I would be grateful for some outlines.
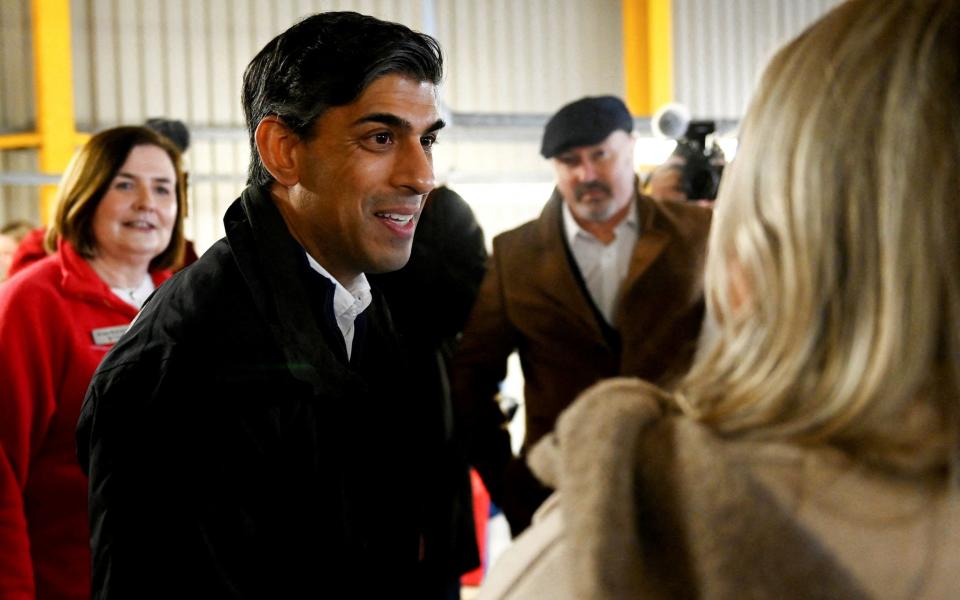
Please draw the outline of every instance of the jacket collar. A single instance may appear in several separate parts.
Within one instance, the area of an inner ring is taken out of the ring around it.
[[[136,315],[138,310],[120,299],[113,293],[107,283],[102,280],[86,259],[82,257],[70,243],[60,238],[58,242],[58,253],[61,279],[60,284],[65,295],[88,302],[97,303],[103,303],[133,319]],[[154,283],[157,287],[166,280],[170,275],[169,271],[163,270],[149,272]]]
[[[574,272],[575,265],[568,253],[562,213],[563,198],[556,187],[538,219],[538,235],[542,252],[541,265],[535,270],[539,275],[539,287],[554,302],[565,307],[575,315],[599,337],[603,337],[603,331],[585,291],[581,289]],[[656,201],[637,192],[637,183],[635,179],[633,202],[636,208],[636,219],[638,226],[638,239],[633,251],[627,275],[620,290],[628,289],[643,275],[663,252],[671,237],[659,222]]]
[[[224,219],[227,239],[234,257],[248,287],[257,309],[268,326],[287,363],[287,367],[293,377],[310,385],[318,396],[342,391],[345,379],[357,379],[335,356],[327,344],[321,341],[326,339],[311,307],[312,298],[308,293],[304,274],[308,268],[303,249],[293,238],[269,194],[269,190],[248,186],[237,201],[228,209]]]
[[[660,210],[655,200],[647,196],[635,192],[639,236],[633,252],[628,272],[625,279],[624,288],[629,287],[643,275],[663,252],[670,241],[670,235],[660,221]]]

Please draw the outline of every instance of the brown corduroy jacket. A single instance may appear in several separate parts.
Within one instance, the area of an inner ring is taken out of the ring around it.
[[[494,238],[492,257],[471,315],[465,327],[453,371],[454,399],[469,461],[478,469],[494,500],[503,508],[515,533],[522,529],[547,492],[538,486],[522,461],[512,458],[509,438],[495,397],[506,372],[507,357],[517,349],[523,370],[526,423],[525,450],[553,428],[555,420],[580,392],[601,379],[626,374],[656,381],[685,369],[691,358],[703,316],[702,272],[712,210],[690,203],[662,202],[640,195],[635,196],[639,233],[612,326],[606,324],[590,298],[567,247],[561,209],[563,199],[556,189],[539,218]]]

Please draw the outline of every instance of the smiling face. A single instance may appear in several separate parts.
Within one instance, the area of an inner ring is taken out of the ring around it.
[[[114,177],[96,208],[92,222],[92,230],[96,245],[96,258],[125,263],[149,264],[150,260],[163,252],[169,244],[177,213],[176,170],[166,150],[154,145],[139,145],[133,147],[122,166]]]
[[[388,74],[377,79],[352,103],[327,109],[315,123],[312,138],[297,141],[293,146],[294,183],[287,186],[286,198],[279,198],[278,205],[291,232],[304,248],[341,283],[348,286],[361,273],[387,272],[401,268],[409,259],[415,226],[426,194],[434,187],[432,146],[443,123],[439,118],[435,86],[428,82],[420,82],[399,74]]]
[[[605,224],[621,220],[634,191],[633,150],[633,139],[629,133],[617,129],[599,144],[569,148],[552,159],[557,177],[557,187],[576,220],[582,225],[586,223]]]

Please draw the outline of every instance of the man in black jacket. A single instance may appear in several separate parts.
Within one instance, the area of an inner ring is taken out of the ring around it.
[[[437,115],[436,86],[442,75],[442,56],[436,40],[398,25],[351,13],[320,13],[298,23],[264,46],[244,73],[243,103],[252,147],[247,188],[224,216],[226,235],[196,263],[163,285],[94,375],[78,424],[78,451],[89,476],[94,598],[261,598],[376,597],[388,590],[423,598],[422,559],[432,543],[423,531],[430,448],[422,431],[429,409],[417,401],[384,302],[368,284],[364,273],[392,271],[405,265],[424,197],[434,186],[431,147],[443,123]]]

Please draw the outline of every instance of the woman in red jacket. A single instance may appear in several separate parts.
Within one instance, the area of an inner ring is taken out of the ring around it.
[[[164,138],[145,127],[119,127],[98,133],[76,154],[61,182],[57,212],[46,242],[58,251],[12,277],[0,289],[0,542],[0,597],[7,599],[85,598],[90,594],[86,479],[76,461],[74,431],[80,407],[94,370],[137,313],[144,301],[167,276],[182,254],[185,197],[179,151]]]

